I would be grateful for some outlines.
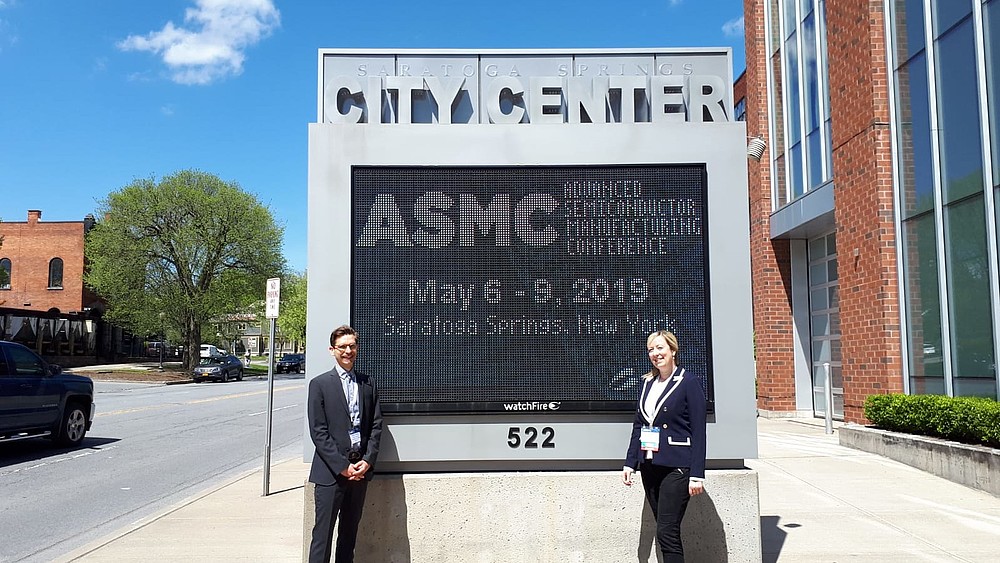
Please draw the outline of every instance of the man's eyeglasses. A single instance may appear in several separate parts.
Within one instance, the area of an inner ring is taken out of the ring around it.
[[[352,350],[358,350],[358,344],[349,344],[347,345],[337,345],[332,347],[341,352]]]

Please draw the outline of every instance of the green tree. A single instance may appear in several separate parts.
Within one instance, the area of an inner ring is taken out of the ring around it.
[[[161,179],[137,179],[100,201],[97,216],[103,218],[86,237],[86,254],[89,266],[84,281],[108,302],[108,317],[140,334],[159,333],[163,324],[169,332],[179,332],[186,347],[188,369],[197,363],[204,325],[228,313],[241,310],[264,295],[266,279],[284,271],[284,260],[280,252],[283,229],[277,225],[268,209],[234,182],[225,182],[214,175],[192,170],[184,170]]]
[[[293,341],[297,351],[299,344],[304,343],[306,334],[306,315],[307,279],[305,274],[300,275],[292,273],[284,276],[281,282],[281,295],[277,327],[283,337]]]

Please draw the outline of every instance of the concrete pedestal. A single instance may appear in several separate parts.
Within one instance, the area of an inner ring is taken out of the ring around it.
[[[658,561],[653,517],[644,499],[641,482],[626,488],[617,472],[508,472],[486,473],[379,475],[369,485],[366,506],[356,549],[357,561],[365,563],[474,562],[478,563],[571,562],[617,563]],[[707,472],[706,494],[691,499],[682,529],[687,562],[761,562],[761,543],[757,473],[751,470],[716,470]],[[305,483],[303,553],[307,554],[314,517],[313,485]]]

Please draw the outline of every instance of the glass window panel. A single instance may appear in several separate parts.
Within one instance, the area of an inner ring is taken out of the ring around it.
[[[897,53],[897,64],[905,63],[914,55],[923,49],[925,45],[924,36],[924,23],[923,0],[896,0],[893,20]]]
[[[971,13],[972,3],[970,0],[932,0],[933,5],[934,25],[934,33],[936,38],[945,32],[961,19]]]
[[[784,28],[785,28],[785,36],[787,37],[794,33],[796,24],[796,0],[784,0],[782,8]]]
[[[813,336],[824,335],[830,335],[829,328],[830,325],[829,320],[829,316],[824,314],[825,315],[816,315],[812,316],[811,330]]]
[[[806,140],[806,144],[808,152],[808,186],[810,190],[819,187],[824,182],[822,171],[822,145],[820,135],[820,130],[817,128],[810,132]]]
[[[0,289],[10,289],[11,273],[11,260],[4,258],[0,260]]]
[[[1000,184],[1000,0],[992,0],[985,6],[984,29],[987,66],[988,104],[990,116],[990,124],[993,141],[991,145],[993,176],[995,186]]]
[[[787,204],[789,200],[786,187],[785,160],[784,156],[780,156],[775,162],[776,170],[776,184],[775,188],[776,192],[776,207],[781,207]]]
[[[910,377],[910,394],[927,394],[946,395],[946,390],[943,377]]]
[[[839,291],[837,286],[833,286],[828,288],[829,302],[831,308],[837,308],[839,305]]]
[[[826,162],[828,163],[828,167],[824,176],[824,180],[830,180],[833,176],[833,168],[834,162],[832,156],[832,121],[828,118],[825,123],[826,155]],[[826,106],[829,107],[829,102]]]
[[[907,313],[906,335],[908,346],[908,363],[912,381],[919,381],[926,389],[928,377],[942,378],[941,388],[943,388],[943,375],[941,321],[934,218],[933,214],[929,213],[903,222],[903,237],[904,303]]]
[[[49,264],[48,288],[61,288],[63,283],[63,261],[59,258],[53,258]]]
[[[821,406],[823,397],[822,394],[825,384],[826,378],[826,368],[821,364],[815,364],[813,367],[813,382],[820,399],[816,404]],[[831,376],[832,374],[832,366],[831,368]],[[832,383],[832,376],[831,381]]]
[[[841,349],[841,342],[839,338],[831,341],[832,344],[831,349],[831,357],[832,361],[837,362],[842,362]]]
[[[789,181],[791,185],[793,199],[803,195],[804,191],[803,173],[802,166],[802,144],[796,144],[789,149]]]
[[[810,273],[809,284],[813,286],[828,282],[827,281],[827,269],[824,263],[812,265],[810,268]]]
[[[815,311],[820,310],[824,310],[829,308],[828,293],[826,289],[822,289],[811,291],[811,310]]]
[[[814,384],[813,394],[814,406],[814,411],[816,415],[821,415],[824,413],[825,397],[823,386],[824,375],[818,375]],[[822,367],[820,366],[815,369],[822,373]]]
[[[956,378],[953,383],[954,396],[967,396],[986,397],[995,399],[997,395],[997,385],[995,377],[965,377],[961,378]]]
[[[830,334],[840,335],[840,317],[839,312],[834,312],[830,314]]]
[[[810,240],[808,249],[810,261],[815,261],[824,257],[827,255],[826,246],[826,237],[823,237]]]
[[[947,203],[974,193],[981,193],[983,186],[983,168],[979,105],[976,84],[976,60],[972,22],[969,18],[938,40],[938,55],[939,95],[938,106],[941,128],[941,157],[944,188],[943,195]]]
[[[771,40],[772,55],[778,51],[781,44],[780,29],[780,13],[779,6],[780,0],[769,0],[770,4],[770,15],[769,28]]]
[[[800,123],[801,102],[799,94],[799,80],[798,55],[796,38],[793,34],[785,43],[786,75],[787,114],[788,122],[788,144],[794,144],[799,142],[801,138]]]
[[[832,340],[814,340],[812,346],[812,354],[813,352],[812,360],[815,362],[827,362],[831,361],[832,353]]]
[[[837,263],[836,259],[831,259],[827,264],[828,273],[827,277],[829,281],[834,281],[838,279],[837,268]]]
[[[813,4],[812,0],[799,0],[799,7],[800,13],[804,16],[811,13],[813,9]]]
[[[990,301],[989,270],[983,197],[979,196],[947,207],[945,213],[945,241],[952,351],[952,372],[955,379],[969,377],[976,378],[989,377],[995,381],[995,371],[993,347],[993,331]]]
[[[827,241],[827,252],[830,257],[836,254],[836,237],[835,233],[833,234],[827,235],[826,239]]]
[[[840,393],[835,393],[833,398],[834,400],[834,408],[833,417],[836,419],[843,419],[844,413],[844,397],[842,392]]]
[[[814,16],[810,15],[803,21],[802,30],[802,41],[803,81],[805,96],[803,100],[806,130],[811,131],[820,125],[819,116],[819,93],[818,60],[816,48],[816,29]]]
[[[783,71],[780,56],[776,55],[772,57],[771,66],[772,72],[774,79],[774,96],[772,112],[775,117],[773,121],[775,132],[775,144],[774,153],[776,158],[781,155],[784,151],[785,142],[783,114],[784,110],[783,97]]]
[[[833,388],[835,392],[842,392],[843,385],[842,368],[841,366],[831,365],[830,371],[831,377],[831,383]]]
[[[934,205],[931,144],[927,75],[924,55],[920,54],[896,73],[899,119],[899,154],[903,199],[903,217],[910,217],[932,209]]]

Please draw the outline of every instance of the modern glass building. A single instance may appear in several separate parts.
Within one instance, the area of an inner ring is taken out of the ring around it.
[[[831,11],[824,0],[745,0],[747,71],[744,75],[748,134],[763,136],[770,147],[759,164],[750,163],[755,326],[759,407],[764,413],[823,415],[828,407],[823,390],[828,375],[832,384],[834,417],[861,421],[864,396],[887,391],[998,398],[997,360],[1000,349],[1000,293],[997,234],[1000,224],[996,201],[1000,189],[1000,0],[894,0],[840,3]]]

